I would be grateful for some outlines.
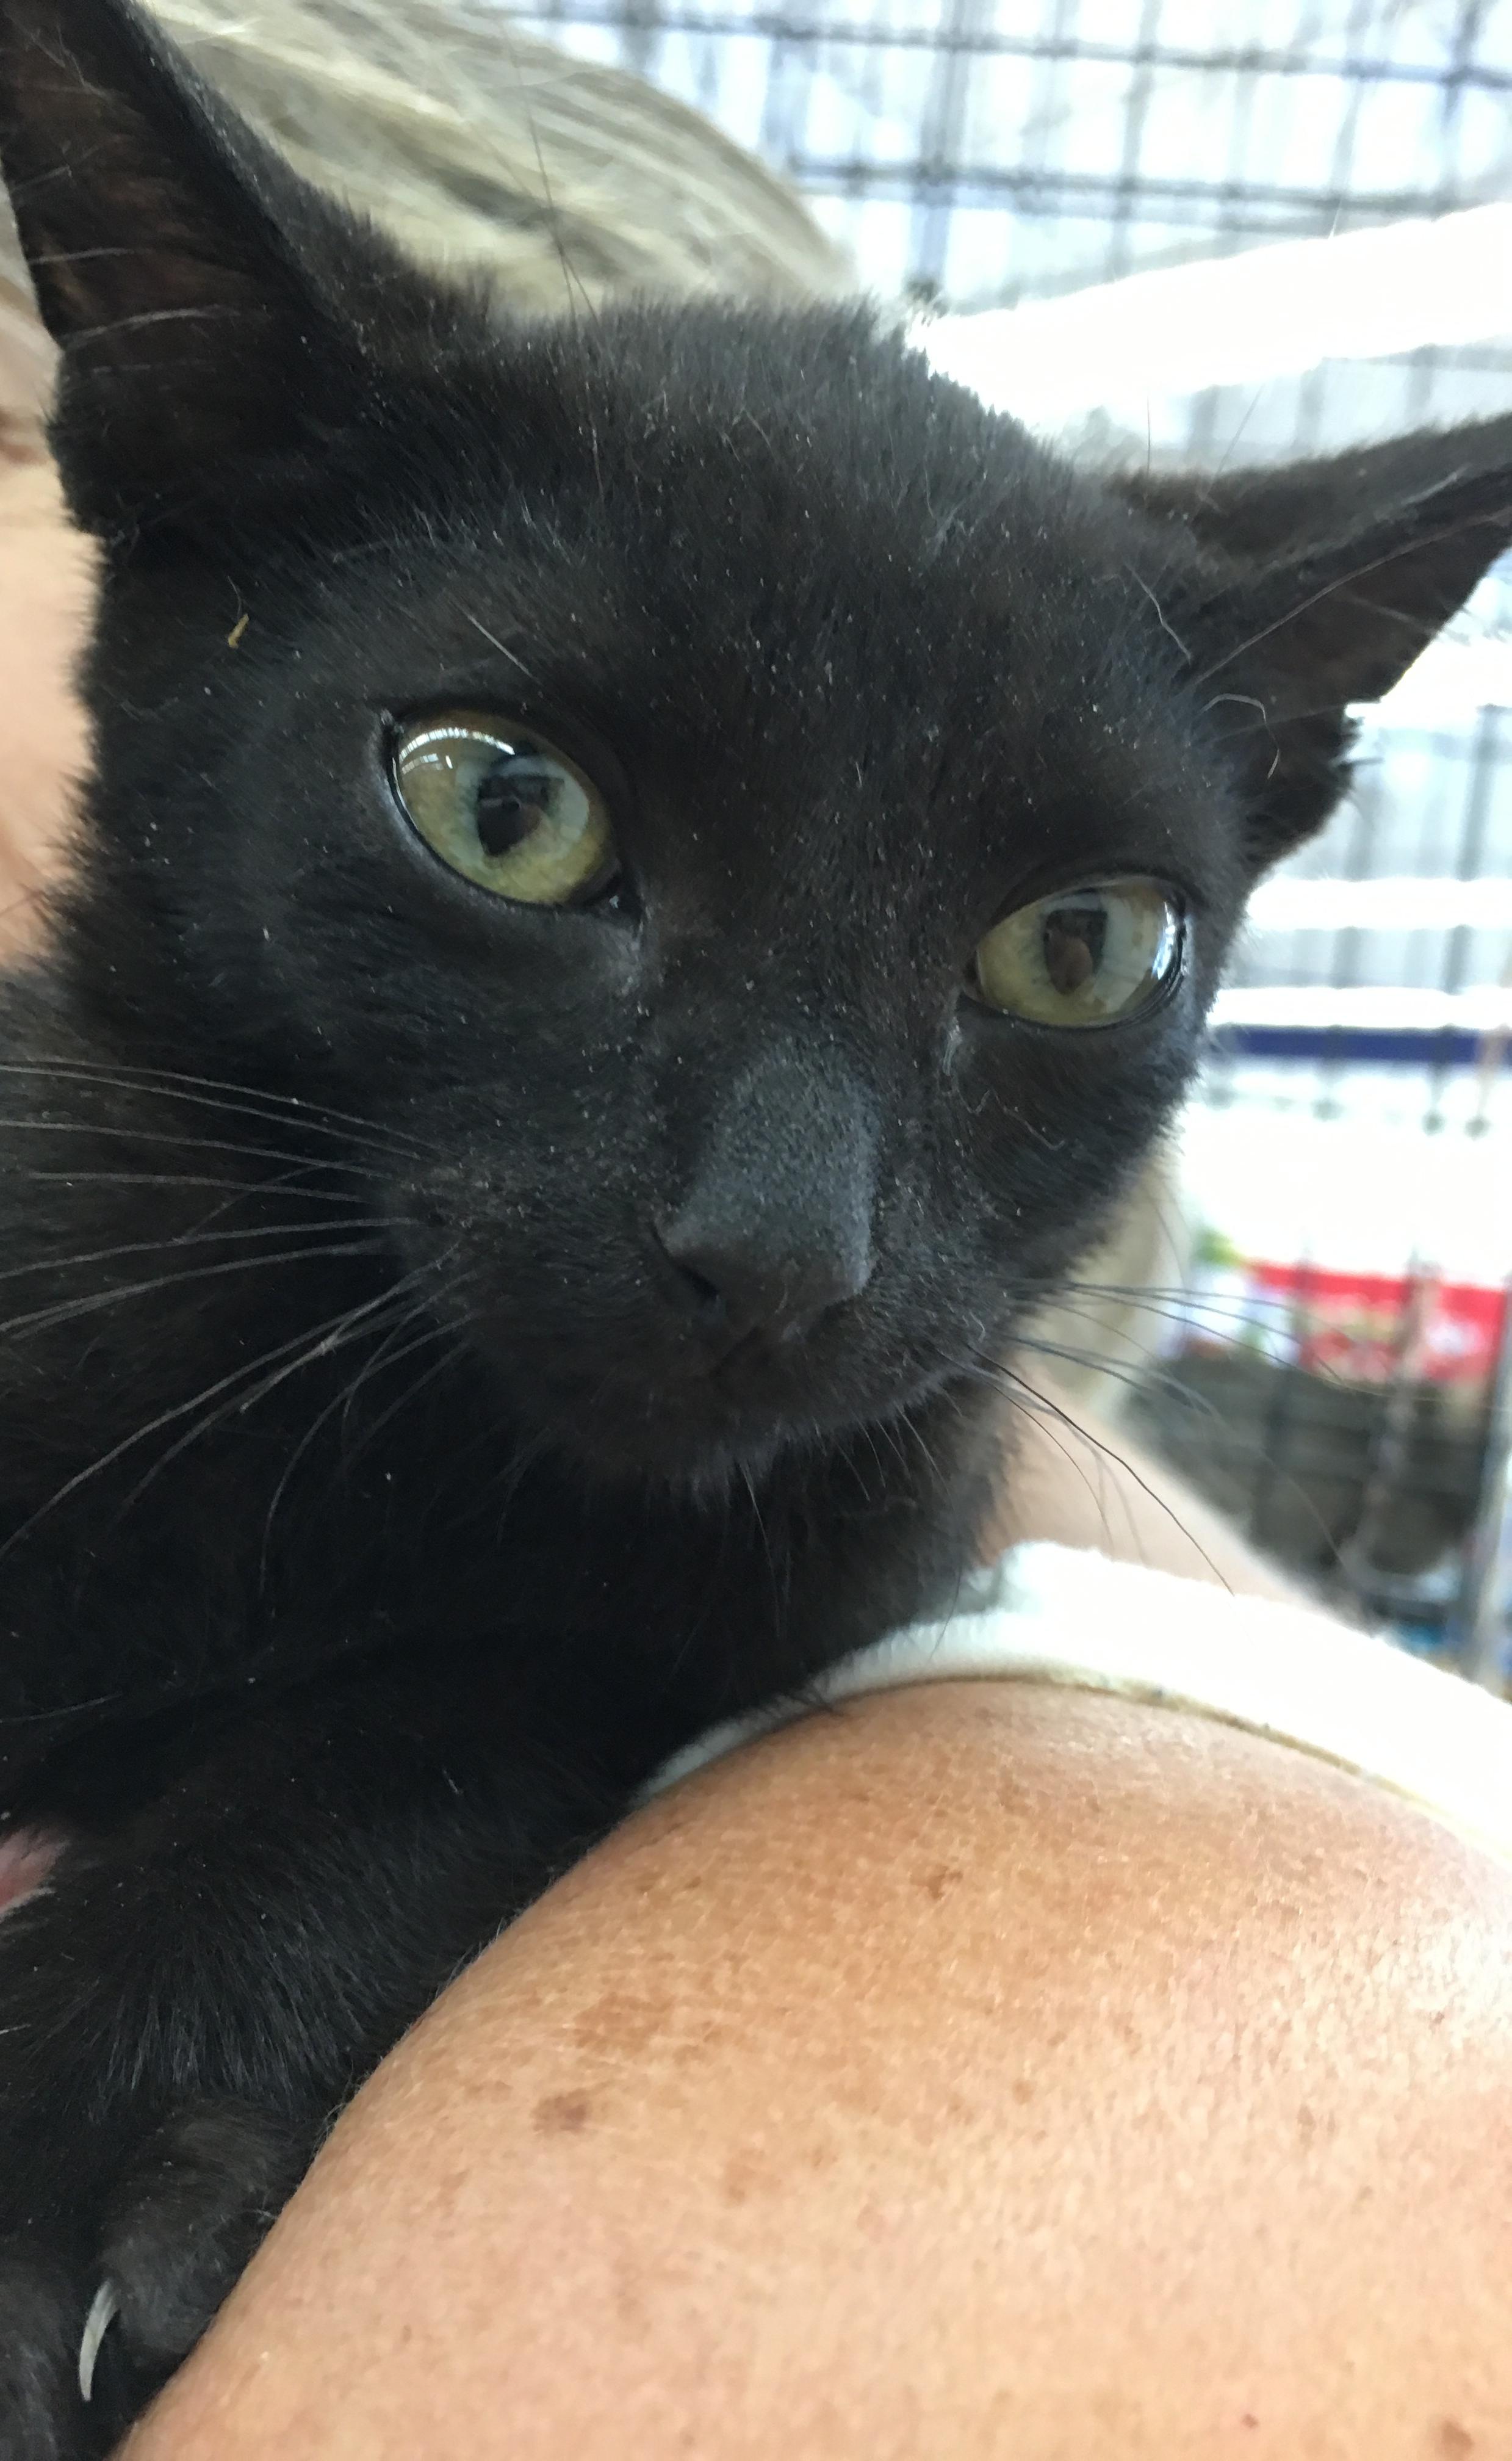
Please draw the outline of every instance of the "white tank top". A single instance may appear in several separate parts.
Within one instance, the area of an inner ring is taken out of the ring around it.
[[[814,1702],[839,1702],[862,1694],[940,1680],[1011,1679],[1110,1692],[1214,1718],[1331,1762],[1401,1795],[1502,1857],[1512,1859],[1512,1706],[1319,1611],[1260,1598],[1059,1546],[1035,1542],[1012,1550],[994,1565],[963,1580],[953,1612],[942,1620],[904,1628],[834,1665],[813,1686]],[[807,1701],[787,1701],[714,1728],[666,1765],[645,1792],[654,1794],[747,1741],[806,1714]]]

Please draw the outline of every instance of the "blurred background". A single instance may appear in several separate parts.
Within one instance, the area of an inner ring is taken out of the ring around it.
[[[701,110],[796,183],[876,295],[910,302],[937,362],[1084,454],[1210,464],[1327,451],[1410,426],[1512,411],[1512,0],[799,0],[783,11],[729,0],[563,0],[518,15],[579,57],[633,69]],[[1512,1348],[1506,1295],[1512,1241],[1512,559],[1387,701],[1363,714],[1355,792],[1325,834],[1264,887],[1222,999],[1206,1072],[1180,1128],[1164,1207],[1169,1278],[1136,1308],[1117,1396],[1122,1415],[1274,1554],[1351,1608],[1495,1683],[1506,1681],[1512,1580]]]

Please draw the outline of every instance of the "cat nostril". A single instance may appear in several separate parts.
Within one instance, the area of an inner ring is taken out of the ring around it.
[[[723,1316],[726,1302],[716,1282],[685,1259],[679,1258],[670,1252],[670,1259],[689,1294],[702,1314],[709,1316]]]
[[[703,1330],[736,1341],[758,1329],[774,1340],[792,1338],[835,1306],[857,1295],[870,1275],[870,1250],[863,1244],[858,1253],[842,1255],[817,1249],[806,1256],[794,1253],[789,1244],[763,1242],[757,1225],[713,1236],[703,1226],[674,1222],[657,1232],[662,1251],[675,1270],[680,1289]]]

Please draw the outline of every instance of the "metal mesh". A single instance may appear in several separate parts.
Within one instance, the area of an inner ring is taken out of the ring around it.
[[[1210,0],[854,0],[784,11],[741,5],[657,6],[654,0],[564,0],[523,14],[575,51],[635,68],[697,105],[795,179],[851,248],[864,283],[888,296],[912,288],[969,308],[1079,286],[1144,267],[1214,254],[1259,241],[1327,233],[1505,196],[1512,187],[1512,9],[1507,0],[1227,0],[1218,41]]]
[[[1509,1084],[1499,1023],[1512,1013],[1512,714],[1471,700],[1444,711],[1386,708],[1367,723],[1354,797],[1286,873],[1234,962],[1212,1063],[1185,1125],[1186,1182],[1206,1243],[1174,1336],[1140,1405],[1168,1448],[1267,1545],[1428,1639],[1468,1633],[1467,1547],[1485,1575],[1494,1497],[1494,1296],[1512,1258]],[[557,0],[532,19],[576,52],[636,68],[701,108],[799,183],[871,290],[963,311],[1066,292],[1140,271],[1441,213],[1512,196],[1512,0],[820,0],[787,11],[725,0],[692,8],[640,0]],[[1512,403],[1512,332],[1490,343],[1320,363],[1255,387],[1211,387],[1161,402],[1139,436],[1084,418],[1076,443],[1207,463],[1328,450],[1360,438],[1506,411]],[[1457,629],[1459,640],[1512,635],[1512,561],[1484,585]],[[1454,907],[1449,882],[1480,884]]]

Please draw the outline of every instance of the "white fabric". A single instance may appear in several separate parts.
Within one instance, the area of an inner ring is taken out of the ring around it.
[[[1317,1613],[1047,1543],[1012,1549],[988,1571],[969,1577],[948,1618],[901,1630],[831,1667],[813,1688],[816,1700],[835,1703],[865,1693],[948,1679],[1015,1679],[1108,1691],[1216,1718],[1331,1761],[1398,1793],[1504,1857],[1512,1858],[1512,1708],[1486,1692]],[[805,1704],[786,1702],[713,1729],[671,1761],[646,1790],[652,1795],[749,1740],[805,1714]]]

